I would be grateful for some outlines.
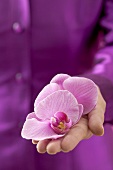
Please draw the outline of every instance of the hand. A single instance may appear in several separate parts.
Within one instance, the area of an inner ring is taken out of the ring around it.
[[[74,149],[80,141],[86,139],[90,138],[93,134],[100,136],[102,136],[104,133],[103,123],[104,121],[104,116],[106,104],[101,94],[99,88],[98,91],[98,101],[96,106],[91,112],[86,115],[82,117],[81,118],[79,122],[71,128],[69,132],[63,137],[55,140],[48,140],[36,141],[32,140],[33,145],[34,144],[37,144],[37,150],[39,153],[43,153],[47,152],[49,154],[55,154],[62,151],[64,152],[68,152]]]

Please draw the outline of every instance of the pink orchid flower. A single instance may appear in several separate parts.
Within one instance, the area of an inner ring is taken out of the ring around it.
[[[51,80],[50,84],[44,87],[37,97],[34,104],[34,112],[29,114],[27,117],[22,130],[21,134],[23,138],[28,139],[38,140],[51,139],[56,139],[63,136],[69,131],[71,127],[77,123],[80,120],[81,116],[86,114],[90,112],[95,106],[97,102],[97,98],[98,94],[97,91],[97,87],[93,81],[89,79],[81,77],[70,77],[69,75],[65,74],[58,74]]]

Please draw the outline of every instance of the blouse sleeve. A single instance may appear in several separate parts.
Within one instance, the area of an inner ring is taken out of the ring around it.
[[[100,50],[98,50],[95,56],[95,59],[96,63],[92,71],[92,72],[89,73],[83,76],[90,78],[91,79],[99,86],[103,96],[105,99],[107,103],[107,107],[105,117],[105,122],[113,124],[113,0],[106,0],[104,4],[104,8],[103,10],[104,12],[102,17],[101,18],[99,23],[100,27],[104,30],[104,34],[103,41],[101,45],[102,46]]]

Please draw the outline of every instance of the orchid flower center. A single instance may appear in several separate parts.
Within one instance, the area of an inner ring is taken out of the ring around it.
[[[54,117],[51,117],[50,121],[50,125],[53,130],[58,134],[66,133],[72,125],[72,123],[71,119],[69,119],[67,115],[65,113],[61,112],[58,112],[54,114]]]

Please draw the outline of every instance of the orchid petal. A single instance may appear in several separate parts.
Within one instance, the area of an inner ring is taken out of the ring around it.
[[[73,95],[73,94],[66,90],[61,90],[57,91],[53,93],[40,102],[38,106],[36,108],[36,112],[35,112],[38,117],[43,120],[48,119],[49,119],[54,116],[55,113],[61,111],[59,112],[64,112],[69,118],[70,119],[74,122],[76,122],[78,119],[80,113],[79,112],[79,108],[78,103],[76,99]]]
[[[84,111],[84,108],[82,104],[78,104],[79,111],[79,115],[78,120],[80,119]]]
[[[26,139],[31,139],[39,141],[39,140],[50,139],[55,139],[63,136],[65,135],[60,135],[56,134],[50,126],[49,123],[49,121],[43,121],[45,122],[37,121],[37,120],[33,118],[34,119],[27,119],[24,124],[21,134],[22,137]]]
[[[51,84],[46,85],[39,94],[36,99],[34,103],[34,107],[36,107],[38,103],[52,93],[56,91],[60,90],[60,86],[59,85],[55,83],[51,83]]]
[[[62,89],[62,85],[64,81],[65,80],[70,77],[68,74],[57,74],[57,75],[53,77],[50,83],[58,83],[56,84],[60,85],[60,86]]]
[[[30,119],[34,118],[38,120],[38,121],[42,120],[40,119],[36,116],[35,112],[31,112],[33,113],[29,113],[26,118],[26,119]]]
[[[89,79],[80,77],[72,77],[67,79],[66,79],[63,84],[64,89],[68,90],[69,91],[74,95],[78,102],[78,103],[83,105],[84,109],[83,115],[84,114],[86,114],[90,112],[95,106],[97,102],[98,93],[97,88],[97,87],[93,81]]]

